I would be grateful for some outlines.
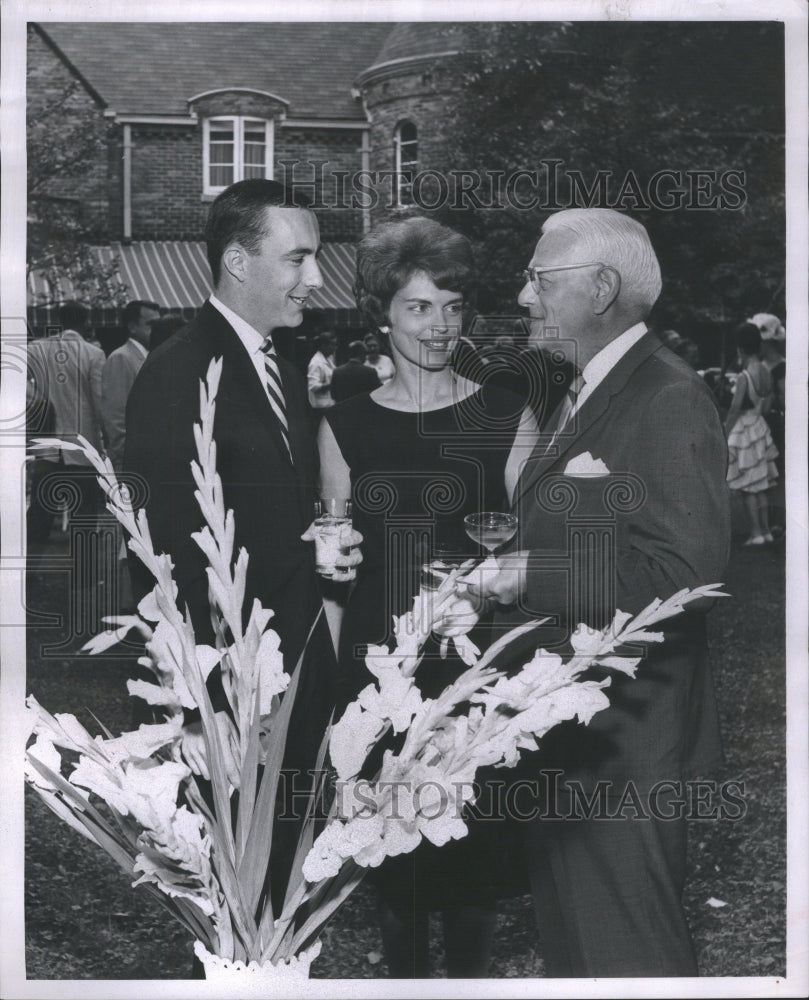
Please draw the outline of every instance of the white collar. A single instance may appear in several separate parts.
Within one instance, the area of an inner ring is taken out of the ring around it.
[[[209,298],[210,304],[219,311],[232,327],[248,352],[252,356],[259,352],[269,337],[263,335],[240,316],[215,297],[212,293]]]
[[[128,342],[134,345],[142,355],[146,359],[148,352],[144,345],[135,339],[131,337],[128,338]]]
[[[579,395],[575,409],[579,408],[583,402],[605,378],[637,341],[648,331],[645,322],[640,322],[629,328],[599,351],[587,364],[581,374],[585,384]]]

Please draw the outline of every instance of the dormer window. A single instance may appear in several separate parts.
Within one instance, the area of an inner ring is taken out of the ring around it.
[[[413,181],[418,167],[418,146],[416,126],[408,119],[397,124],[394,134],[394,169],[396,174],[397,192],[397,207],[406,207],[413,204]]]
[[[204,194],[217,194],[236,181],[253,178],[272,178],[273,166],[273,122],[268,120],[236,116],[218,116],[204,120]]]

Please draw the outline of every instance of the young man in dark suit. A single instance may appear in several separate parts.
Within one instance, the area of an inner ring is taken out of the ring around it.
[[[271,624],[280,636],[285,668],[290,674],[307,646],[288,738],[284,767],[303,773],[312,766],[333,706],[335,654],[322,606],[312,544],[301,538],[313,519],[318,470],[313,425],[307,401],[305,380],[292,365],[276,355],[272,346],[273,329],[300,325],[309,295],[323,284],[316,257],[320,244],[318,223],[305,198],[275,182],[257,179],[238,182],[221,193],[212,205],[205,234],[215,291],[194,320],[147,357],[133,386],[127,407],[125,471],[140,476],[148,489],[146,510],[155,550],[171,554],[180,605],[188,605],[198,643],[212,640],[205,557],[190,535],[204,523],[194,495],[191,461],[197,457],[192,427],[199,418],[200,384],[213,358],[223,358],[214,431],[225,508],[235,511],[235,554],[243,546],[249,554],[245,607],[248,612],[255,597],[275,613]],[[154,585],[143,567],[132,559],[133,583],[139,597]],[[347,579],[360,556],[354,552],[340,559]],[[192,753],[192,732],[188,733],[187,750]]]
[[[603,628],[617,609],[632,613],[681,589],[722,581],[730,548],[725,438],[711,397],[700,377],[647,330],[644,321],[661,290],[660,268],[645,229],[634,220],[609,209],[565,210],[547,219],[518,300],[530,313],[531,337],[537,346],[572,343],[580,376],[549,422],[516,487],[512,510],[520,517],[518,535],[508,553],[498,557],[500,571],[469,589],[500,605],[500,626],[551,614],[553,625],[530,634],[531,646],[561,650],[579,621]],[[709,774],[721,757],[717,715],[705,636],[705,607],[667,622],[665,641],[646,650],[634,680],[616,674],[607,692],[611,705],[585,726],[567,722],[550,733],[524,767],[538,798],[519,807],[534,818],[525,823],[526,851],[547,973],[551,976],[696,976],[697,968],[681,901],[684,879],[689,777]]]

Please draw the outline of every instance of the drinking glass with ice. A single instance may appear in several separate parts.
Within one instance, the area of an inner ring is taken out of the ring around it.
[[[314,536],[315,544],[316,572],[325,577],[333,577],[335,570],[337,557],[347,551],[346,539],[350,531],[352,511],[350,500],[330,497],[321,499],[315,502]]]

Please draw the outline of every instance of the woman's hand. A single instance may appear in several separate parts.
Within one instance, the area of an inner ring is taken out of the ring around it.
[[[504,554],[497,557],[490,556],[457,582],[464,585],[470,598],[489,607],[495,604],[507,606],[515,603],[524,587],[524,581],[529,551],[519,551]]]

